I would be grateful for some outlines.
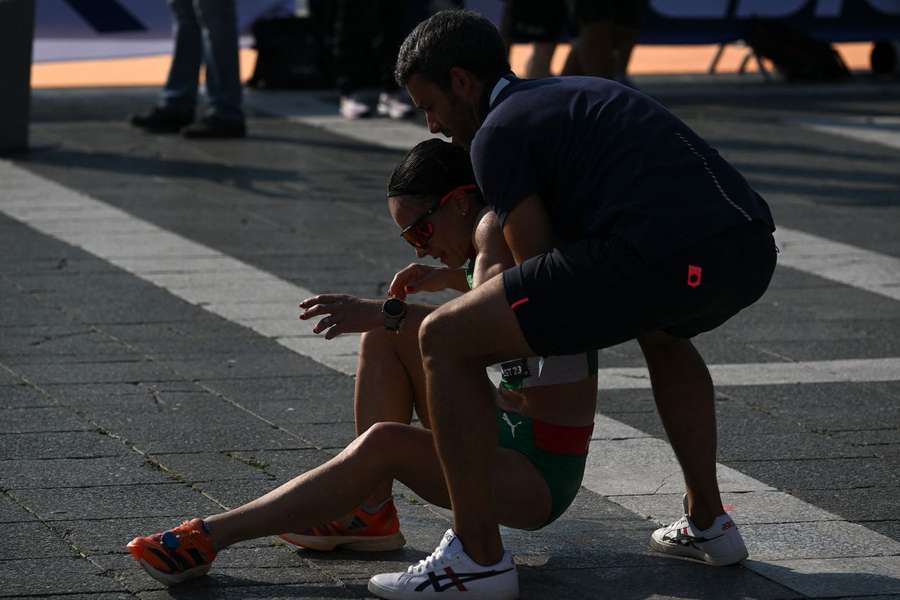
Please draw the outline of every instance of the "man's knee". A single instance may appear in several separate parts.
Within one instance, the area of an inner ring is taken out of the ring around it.
[[[419,330],[419,342],[423,360],[430,363],[436,359],[447,359],[461,356],[465,348],[461,326],[457,321],[454,314],[441,311],[435,311],[426,317]]]

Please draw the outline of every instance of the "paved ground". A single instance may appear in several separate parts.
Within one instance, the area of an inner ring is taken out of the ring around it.
[[[402,150],[426,132],[414,125],[379,122],[344,124],[331,117],[327,96],[253,96],[249,140],[191,144],[173,136],[146,137],[123,124],[128,113],[152,101],[153,89],[38,91],[30,152],[0,163],[0,519],[6,535],[0,550],[0,597],[127,598],[283,598],[364,597],[368,575],[401,567],[428,554],[449,522],[446,514],[397,487],[407,549],[382,556],[296,552],[268,538],[223,552],[211,577],[167,592],[133,565],[122,547],[131,537],[242,503],[328,458],[352,438],[353,338],[326,345],[294,320],[296,300],[311,291],[338,291],[380,297],[393,272],[411,259],[382,202],[385,179]],[[541,533],[503,532],[520,565],[523,598],[760,598],[847,597],[900,598],[900,182],[899,88],[877,84],[815,89],[721,84],[646,81],[646,87],[713,142],[770,199],[786,250],[770,291],[758,304],[699,342],[719,383],[720,475],[753,556],[743,567],[716,569],[660,558],[645,551],[654,524],[678,515],[680,487],[634,344],[603,351],[600,411],[585,486],[569,513]]]

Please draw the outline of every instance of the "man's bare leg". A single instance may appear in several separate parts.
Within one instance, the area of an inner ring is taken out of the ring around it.
[[[717,480],[716,465],[717,437],[713,384],[705,363],[690,341],[676,338],[662,332],[655,332],[638,338],[648,366],[656,405],[671,444],[683,471],[688,495],[688,512],[693,522],[702,530],[711,526],[716,516],[724,512]]]
[[[506,301],[501,277],[495,277],[472,291],[442,306],[425,319],[420,330],[420,342],[425,370],[428,402],[436,448],[447,484],[454,514],[454,529],[471,560],[484,565],[494,564],[502,558],[503,549],[496,518],[490,509],[494,501],[490,482],[497,439],[493,389],[485,373],[485,366],[511,358],[533,355],[519,328],[516,318]]]

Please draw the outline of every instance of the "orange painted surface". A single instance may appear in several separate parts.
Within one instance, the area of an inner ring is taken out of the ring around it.
[[[32,65],[32,85],[36,88],[137,86],[163,85],[166,77],[170,60],[169,54],[145,57],[44,63]],[[629,73],[636,75],[657,74],[685,74],[706,72],[717,49],[715,45],[640,45],[635,48]],[[871,43],[848,43],[835,45],[851,69],[868,70]],[[733,45],[727,47],[719,63],[718,71],[724,73],[735,72],[748,49]],[[248,79],[255,63],[255,50],[244,49],[240,51],[241,80]],[[511,61],[514,69],[520,73],[530,50],[526,45],[513,46]],[[568,50],[568,45],[560,45],[555,53],[552,67],[557,73],[561,68]],[[748,70],[756,70],[756,64],[751,60]]]

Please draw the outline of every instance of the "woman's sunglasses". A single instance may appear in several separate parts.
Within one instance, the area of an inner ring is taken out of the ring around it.
[[[468,184],[454,188],[435,203],[426,211],[418,217],[409,225],[401,230],[401,237],[417,249],[423,249],[427,248],[428,244],[434,233],[434,225],[426,219],[436,212],[458,193],[470,191],[477,189],[476,184]]]

